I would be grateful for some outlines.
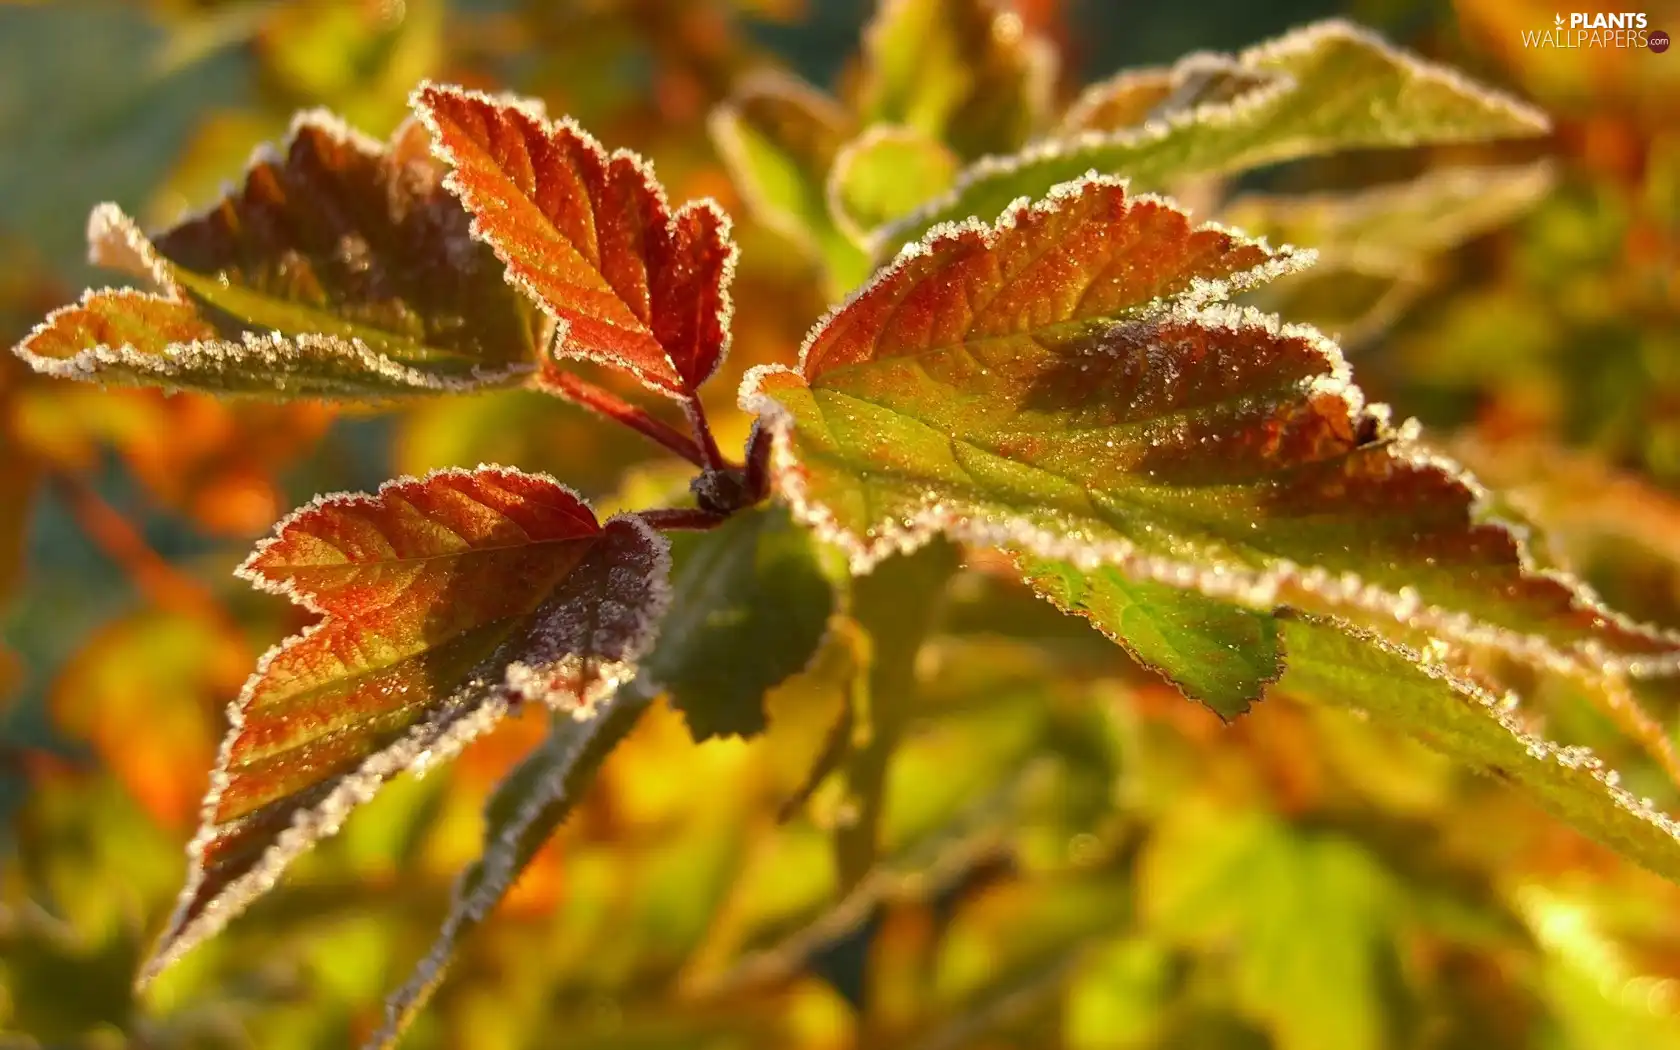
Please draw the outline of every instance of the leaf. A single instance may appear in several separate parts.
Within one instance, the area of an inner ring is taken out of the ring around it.
[[[696,743],[724,735],[754,736],[765,729],[765,693],[807,666],[820,647],[837,595],[810,531],[798,525],[779,507],[739,513],[719,527],[678,546],[673,610],[662,625],[660,639],[643,662],[645,677],[667,692],[674,707],[682,712]]]
[[[1279,74],[1267,70],[1248,68],[1233,56],[1202,52],[1188,55],[1171,67],[1130,70],[1087,87],[1064,115],[1055,137],[1070,138],[1087,131],[1109,132],[1182,117],[1202,106],[1229,104],[1250,93],[1278,82]]]
[[[878,230],[946,189],[957,174],[957,158],[937,141],[909,128],[880,125],[872,127],[840,149],[827,176],[826,189],[827,205],[839,227],[855,240],[873,250],[878,247]]]
[[[867,278],[869,260],[835,221],[825,189],[835,159],[853,128],[853,118],[819,90],[781,73],[761,72],[745,78],[726,101],[713,110],[708,123],[711,139],[752,217],[823,262],[837,295]]]
[[[1318,269],[1347,270],[1394,277],[1402,276],[1431,257],[1507,223],[1538,202],[1556,181],[1550,161],[1498,167],[1470,166],[1433,169],[1416,179],[1348,192],[1290,196],[1244,195],[1231,202],[1221,213],[1221,221],[1261,238],[1314,248],[1318,253]]]
[[[453,167],[445,183],[473,216],[472,236],[491,246],[507,267],[508,280],[534,299],[558,324],[553,354],[621,368],[655,391],[684,401],[714,372],[726,353],[733,305],[729,293],[737,253],[726,214],[711,200],[692,201],[672,212],[649,164],[627,150],[611,153],[568,118],[551,124],[532,103],[428,82],[416,90],[410,104],[432,133],[434,151]]]
[[[503,779],[485,806],[484,851],[458,878],[448,914],[434,942],[408,981],[387,999],[385,1024],[365,1045],[370,1049],[393,1047],[443,982],[459,941],[487,918],[573,809],[607,753],[632,729],[650,698],[629,690],[601,703],[596,717],[588,720],[563,719],[556,722],[547,739]]]
[[[1519,723],[1512,698],[1495,696],[1415,652],[1356,629],[1314,617],[1291,614],[1278,619],[1289,662],[1278,691],[1323,705],[1362,711],[1377,722],[1402,730],[1471,768],[1512,784],[1561,821],[1660,875],[1680,882],[1680,825],[1620,787],[1618,777],[1585,748],[1560,746],[1528,734]]]
[[[1546,117],[1513,99],[1474,84],[1455,72],[1394,49],[1367,31],[1335,19],[1307,27],[1242,53],[1231,60],[1240,70],[1256,72],[1263,82],[1227,101],[1173,110],[1168,117],[1109,132],[1084,132],[1072,138],[1046,141],[1010,158],[985,158],[962,173],[951,191],[892,228],[886,246],[913,240],[939,223],[999,214],[1021,195],[1035,197],[1090,170],[1127,176],[1139,188],[1157,187],[1185,176],[1228,173],[1326,152],[1533,136],[1546,132]],[[1207,56],[1192,56],[1186,77],[1211,65]]]
[[[348,812],[399,772],[423,770],[448,759],[512,708],[531,701],[583,718],[633,675],[668,601],[667,543],[632,515],[602,524],[575,494],[550,478],[496,466],[390,481],[376,493],[321,497],[282,522],[239,571],[258,588],[285,595],[324,619],[265,654],[228,714],[232,724],[205,803],[202,827],[189,848],[191,870],[177,909],[141,979],[149,980],[271,887],[293,858],[340,827]]]
[[[1134,579],[1171,584],[1267,612],[1280,601],[1365,609],[1419,629],[1492,646],[1541,663],[1655,669],[1676,662],[1680,640],[1622,619],[1567,576],[1533,571],[1521,537],[1482,516],[1481,491],[1457,466],[1419,447],[1415,425],[1393,427],[1385,407],[1366,405],[1338,349],[1315,331],[1208,301],[1299,267],[1304,257],[1210,226],[1192,227],[1185,215],[1158,198],[1130,198],[1112,178],[1092,177],[1059,187],[1038,205],[1017,204],[990,229],[973,223],[936,230],[818,324],[806,340],[798,372],[772,367],[749,372],[741,398],[773,431],[773,482],[798,517],[847,550],[856,571],[938,534],[1095,568],[1112,564]]]
[[[87,228],[92,260],[156,284],[160,292],[96,290],[52,314],[16,349],[37,371],[68,378],[143,384],[216,393],[363,399],[468,389],[510,381],[533,368],[541,333],[540,317],[504,281],[494,254],[470,241],[467,217],[442,187],[442,171],[425,151],[424,131],[411,122],[398,129],[388,147],[366,139],[323,112],[300,114],[280,152],[260,152],[241,186],[206,211],[149,240],[115,204],[96,207]]]
[[[883,0],[874,19],[864,30],[864,64],[859,106],[867,124],[903,124],[945,142],[964,157],[1018,149],[1040,128],[1047,113],[1056,72],[1056,55],[1046,42],[1027,35],[1020,16],[994,0]]]
[[[1085,572],[1070,563],[1024,558],[1021,567],[1026,582],[1060,608],[1089,619],[1094,627],[1125,648],[1135,659],[1171,680],[1188,698],[1202,703],[1228,721],[1244,713],[1284,671],[1284,657],[1273,617],[1160,583],[1132,580],[1113,566]]]

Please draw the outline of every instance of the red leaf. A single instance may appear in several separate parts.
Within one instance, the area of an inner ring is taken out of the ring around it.
[[[508,268],[508,276],[561,324],[555,354],[623,368],[655,391],[685,400],[714,372],[726,352],[732,305],[728,290],[737,253],[726,214],[711,200],[693,201],[672,212],[650,165],[627,150],[608,154],[599,142],[568,119],[551,124],[529,102],[428,83],[414,93],[413,108],[433,133],[436,152],[454,167],[446,183],[473,216],[473,235],[493,247]]]
[[[148,979],[267,890],[294,857],[338,828],[349,811],[398,773],[445,761],[521,701],[532,700],[584,717],[632,676],[667,602],[668,545],[636,517],[617,517],[602,527],[578,496],[552,479],[496,466],[395,480],[372,495],[325,496],[287,518],[239,570],[251,582],[326,615],[322,621],[267,653],[230,711],[231,727],[206,801],[202,827],[189,850],[193,866],[180,905],[145,975]]]

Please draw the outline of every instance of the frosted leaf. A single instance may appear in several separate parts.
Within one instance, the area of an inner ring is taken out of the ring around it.
[[[1145,113],[1144,121],[1109,130],[1081,130],[1039,142],[1014,155],[983,157],[960,175],[952,190],[892,227],[888,243],[910,241],[943,222],[997,214],[1019,195],[1037,196],[1090,170],[1126,176],[1141,186],[1157,187],[1188,176],[1233,172],[1310,155],[1349,150],[1543,135],[1549,125],[1544,115],[1519,101],[1476,84],[1454,71],[1392,47],[1373,34],[1342,20],[1330,20],[1305,27],[1231,57],[1192,55],[1165,77],[1146,71],[1122,89],[1142,92],[1151,80],[1173,87],[1196,83],[1222,67],[1225,73],[1211,78],[1228,89]],[[1102,103],[1089,97],[1075,109],[1075,119],[1088,123]],[[1136,116],[1135,95],[1128,115]]]
[[[848,551],[857,572],[940,533],[1093,570],[1112,565],[1133,580],[1189,589],[1266,613],[1282,601],[1314,608],[1355,607],[1460,641],[1491,645],[1550,666],[1656,670],[1680,663],[1680,639],[1615,615],[1576,580],[1534,567],[1521,534],[1488,517],[1482,488],[1456,465],[1422,447],[1414,424],[1394,425],[1385,406],[1367,404],[1338,348],[1315,330],[1214,301],[1300,267],[1304,255],[1190,221],[1165,201],[1128,195],[1111,179],[1089,177],[1057,188],[1036,205],[1017,201],[995,225],[955,224],[932,231],[812,330],[796,371],[772,367],[748,373],[741,400],[771,428],[774,484],[799,518]]]
[[[483,465],[391,481],[376,493],[319,497],[284,520],[241,567],[240,576],[323,615],[321,621],[266,653],[229,712],[230,725],[206,800],[202,826],[188,850],[192,868],[175,914],[141,978],[146,982],[271,887],[291,860],[340,826],[348,813],[399,772],[436,767],[514,708],[533,701],[578,718],[587,717],[625,681],[650,643],[668,601],[669,556],[664,540],[633,516],[612,518],[603,527],[577,495],[548,477]]]
[[[386,144],[375,143],[325,113],[300,114],[281,149],[259,149],[242,184],[204,211],[149,239],[115,204],[96,207],[88,226],[91,259],[147,281],[156,291],[98,290],[49,316],[16,350],[39,372],[81,380],[141,384],[225,394],[366,399],[461,390],[514,382],[534,368],[543,327],[539,313],[506,285],[494,254],[470,240],[467,216],[442,186],[442,170],[424,149],[424,131],[409,122]]]
[[[472,215],[471,236],[491,247],[506,266],[506,278],[556,322],[555,355],[590,361],[625,371],[656,392],[686,401],[714,371],[727,352],[733,306],[729,291],[737,255],[728,216],[710,199],[690,202],[673,211],[649,163],[626,150],[608,154],[601,144],[570,119],[551,122],[525,101],[426,82],[412,95],[411,104],[432,135],[432,149],[451,169],[444,183]]]

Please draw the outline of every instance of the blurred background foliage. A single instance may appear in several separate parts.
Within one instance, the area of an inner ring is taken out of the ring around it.
[[[1411,1048],[1680,1049],[1680,891],[1566,830],[1510,791],[1348,715],[1271,698],[1229,727],[1140,670],[1084,626],[999,581],[980,558],[954,577],[901,709],[859,712],[857,672],[870,640],[840,624],[814,666],[770,697],[767,735],[693,745],[680,717],[660,707],[610,759],[580,809],[464,952],[409,1044],[418,1047],[1009,1047],[1372,1050]],[[301,625],[296,612],[235,582],[227,571],[282,512],[322,490],[371,487],[392,474],[488,460],[548,471],[606,501],[663,485],[641,449],[560,401],[519,391],[431,402],[394,414],[231,403],[46,381],[0,355],[0,1047],[341,1047],[367,1035],[442,916],[454,874],[477,853],[485,796],[545,727],[529,716],[473,747],[448,773],[395,785],[295,869],[284,887],[137,1002],[129,980],[172,899],[228,701],[263,648]],[[1360,378],[1503,490],[1511,513],[1547,525],[1545,556],[1580,570],[1619,608],[1680,627],[1680,55],[1522,49],[1520,35],[1554,17],[1538,0],[1221,0],[1163,6],[1111,0],[1016,0],[1022,23],[1061,51],[1060,101],[1110,71],[1239,47],[1338,12],[1534,100],[1557,118],[1556,134],[1541,143],[1345,156],[1182,191],[1205,211],[1321,249],[1325,264],[1267,304],[1343,333]],[[814,259],[748,217],[706,134],[706,116],[749,71],[781,67],[845,96],[867,0],[366,0],[0,3],[0,341],[8,345],[88,281],[81,234],[89,205],[113,198],[155,226],[207,202],[300,107],[329,106],[374,135],[393,128],[415,81],[430,76],[539,95],[608,142],[650,155],[674,199],[714,195],[736,216],[743,247],[734,351],[712,393],[721,439],[744,437],[732,381],[752,363],[789,359],[826,300]],[[1631,787],[1672,811],[1680,797],[1662,765],[1680,716],[1680,690],[1660,682],[1633,685],[1657,723],[1618,743],[1616,694],[1536,680],[1521,713],[1556,739],[1599,746]],[[880,814],[880,851],[849,848],[860,805]],[[840,775],[820,778],[841,734],[870,742]],[[1680,30],[1680,8],[1647,5],[1653,27]],[[885,574],[876,601],[902,602],[910,583]]]

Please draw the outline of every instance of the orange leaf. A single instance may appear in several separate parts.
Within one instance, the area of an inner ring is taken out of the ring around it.
[[[726,214],[711,200],[693,201],[672,212],[650,165],[627,150],[608,154],[598,141],[567,118],[552,124],[529,102],[430,83],[415,92],[413,106],[434,137],[435,150],[454,167],[445,183],[473,216],[473,235],[491,246],[507,266],[508,276],[561,324],[554,353],[625,369],[654,391],[686,401],[714,371],[727,351],[732,304],[729,292],[737,251]]]

